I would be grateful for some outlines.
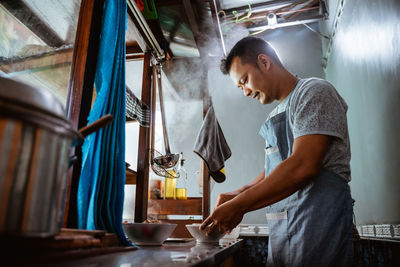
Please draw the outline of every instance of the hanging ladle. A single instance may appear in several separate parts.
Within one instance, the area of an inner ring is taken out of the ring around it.
[[[164,142],[166,155],[158,156],[160,157],[153,158],[153,162],[157,164],[159,166],[165,169],[173,168],[177,163],[179,159],[179,154],[171,154],[170,149],[166,125],[165,118],[164,106],[162,93],[161,74],[160,66],[158,64],[157,69],[157,75],[158,87],[160,103],[161,116],[163,132]]]

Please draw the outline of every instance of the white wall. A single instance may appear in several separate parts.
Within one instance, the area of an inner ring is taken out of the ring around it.
[[[379,1],[367,0],[348,0],[344,1],[331,0],[329,6],[332,19],[343,1],[344,4],[342,14],[338,21],[336,34],[333,39],[332,48],[328,58],[328,64],[326,70],[326,78],[335,85],[348,104],[349,108],[348,118],[352,157],[351,163],[352,173],[352,180],[351,184],[353,198],[356,200],[355,209],[357,224],[400,223],[400,181],[399,177],[400,169],[400,159],[398,151],[400,146],[400,64],[400,2],[396,0]],[[321,28],[328,34],[334,29],[332,20],[321,24]],[[327,44],[324,43],[324,53],[327,54]]]

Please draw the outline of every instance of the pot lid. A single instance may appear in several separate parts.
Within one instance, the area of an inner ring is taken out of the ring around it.
[[[35,109],[43,111],[50,114],[65,118],[65,114],[63,106],[58,99],[46,90],[40,90],[24,83],[8,78],[0,76],[0,99],[4,99],[8,102],[10,101]]]

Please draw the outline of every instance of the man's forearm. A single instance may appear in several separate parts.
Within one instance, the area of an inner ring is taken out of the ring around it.
[[[266,206],[277,202],[291,195],[303,186],[312,176],[308,174],[306,170],[301,167],[301,163],[297,162],[292,159],[288,159],[281,163],[267,178],[262,180],[257,183],[257,186],[253,186],[244,191],[232,200],[240,204],[242,211],[246,213]]]
[[[232,199],[233,204],[244,213],[256,209],[275,203],[289,196],[298,190],[319,173],[325,155],[331,140],[331,136],[321,135],[305,135],[295,139],[293,146],[293,151],[292,155],[282,162],[264,179],[247,190],[238,195]]]
[[[235,192],[239,194],[247,190],[257,184],[265,178],[265,170],[263,170],[253,181],[236,190]]]

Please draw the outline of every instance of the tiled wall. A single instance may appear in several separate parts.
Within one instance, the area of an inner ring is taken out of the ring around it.
[[[354,247],[355,255],[354,260],[354,266],[360,267],[385,266],[400,266],[400,241],[383,239],[362,238],[354,241]],[[254,267],[261,266],[265,266],[266,264],[268,252],[268,237],[264,236],[239,236],[244,239],[244,245],[235,259],[237,266],[249,266]]]
[[[354,266],[364,267],[377,266],[400,266],[400,243],[399,241],[371,239],[362,238],[361,240],[355,242],[355,262]]]

